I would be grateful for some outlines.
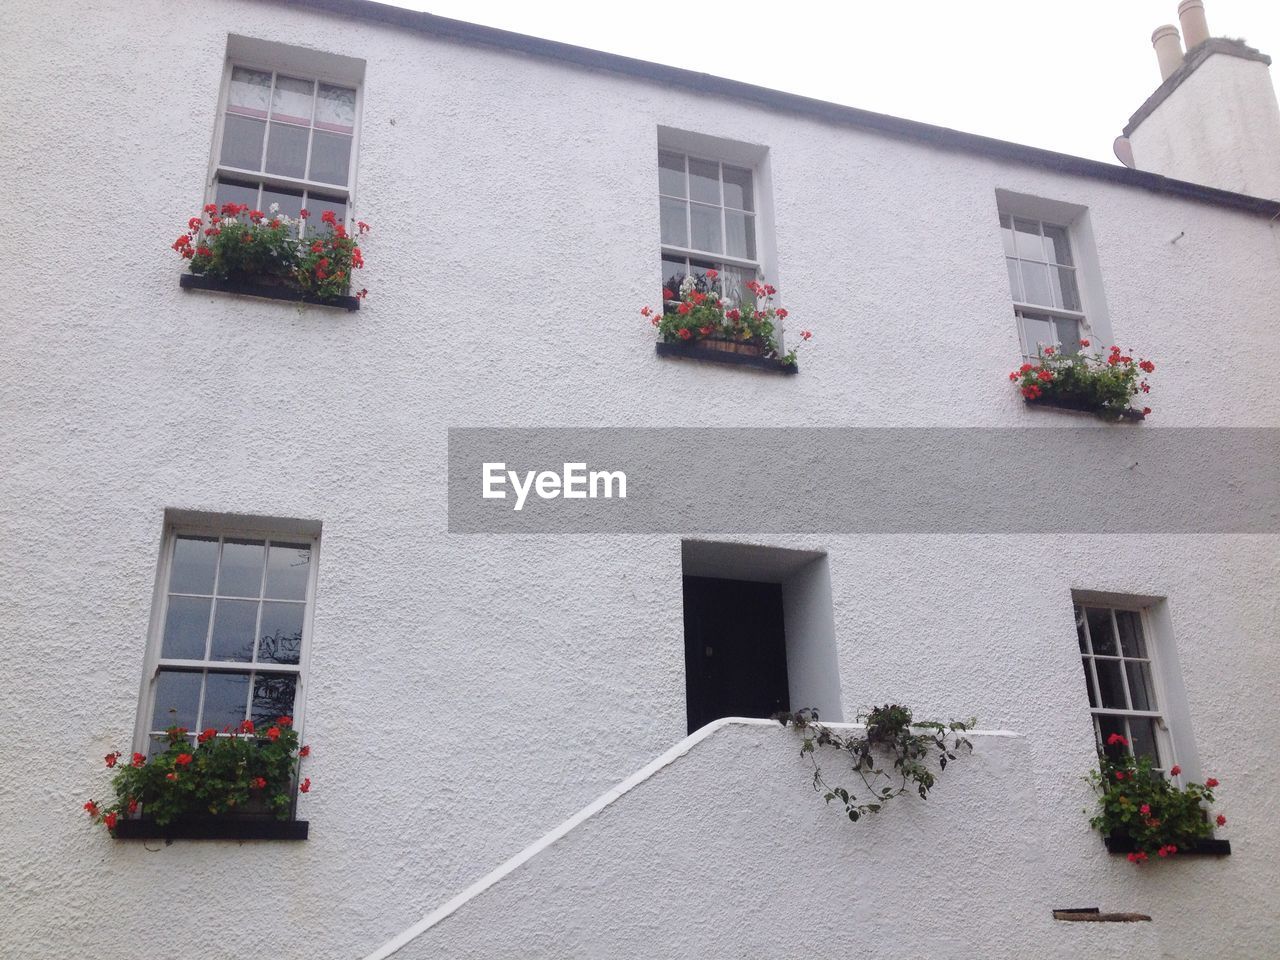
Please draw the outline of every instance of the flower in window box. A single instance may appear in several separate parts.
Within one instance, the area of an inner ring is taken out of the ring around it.
[[[183,727],[169,728],[165,750],[149,759],[135,752],[132,765],[110,765],[117,771],[111,782],[115,800],[103,806],[90,799],[83,807],[92,821],[113,831],[120,819],[140,813],[162,827],[176,820],[215,818],[250,812],[266,813],[284,821],[291,816],[293,787],[297,781],[302,751],[290,717],[282,717],[259,737],[251,721],[245,721],[235,733],[209,737],[200,734],[194,745]]]
[[[665,342],[697,342],[706,348],[775,358],[788,365],[796,364],[797,348],[781,353],[777,337],[777,322],[786,319],[788,312],[771,304],[777,290],[771,285],[752,280],[731,294],[724,290],[724,282],[717,270],[709,269],[702,273],[686,275],[679,285],[678,297],[668,288],[663,289],[664,310],[660,313],[647,305],[641,309],[641,315],[649,319]],[[800,334],[802,343],[812,337],[811,330]]]
[[[273,203],[269,221],[265,212],[231,201],[219,207],[210,203],[204,209],[205,217],[191,217],[186,230],[171,246],[189,265],[190,273],[216,278],[284,288],[324,301],[346,295],[353,271],[365,267],[364,255],[356,236],[352,236],[331,209],[321,215],[322,228],[307,227],[306,240],[300,242],[298,224],[309,217],[309,211],[301,210],[299,222],[280,214]],[[358,237],[371,230],[368,224],[360,220]]]
[[[1009,380],[1015,384],[1026,401],[1092,412],[1109,419],[1147,416],[1151,408],[1143,407],[1140,413],[1129,405],[1132,397],[1150,392],[1150,384],[1141,374],[1155,372],[1154,362],[1144,359],[1136,360],[1113,345],[1107,354],[1077,352],[1071,353],[1049,347],[1040,347],[1036,362],[1023,364],[1009,375]],[[1080,348],[1088,348],[1090,341],[1082,338]]]
[[[1148,862],[1151,856],[1167,859],[1194,846],[1197,841],[1211,836],[1213,828],[1205,806],[1214,803],[1213,790],[1220,782],[1211,777],[1202,784],[1190,783],[1180,788],[1153,766],[1150,757],[1135,758],[1126,750],[1117,754],[1099,751],[1100,766],[1089,774],[1089,779],[1098,795],[1098,805],[1090,822],[1091,826],[1113,840],[1126,841],[1135,848],[1127,857],[1134,864]],[[1113,733],[1107,745],[1128,747],[1126,739]],[[1215,821],[1219,827],[1226,824],[1226,817],[1219,813]],[[1176,765],[1169,769],[1170,776],[1178,776],[1182,770]]]

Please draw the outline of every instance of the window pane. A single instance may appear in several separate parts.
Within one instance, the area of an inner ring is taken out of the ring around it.
[[[1049,279],[1049,268],[1042,264],[1020,261],[1023,286],[1024,302],[1046,306],[1054,305]]]
[[[691,157],[689,161],[689,183],[691,199],[717,205],[721,203],[719,172],[719,164],[714,161],[699,160]]]
[[[180,536],[176,538],[169,586],[169,592],[212,595],[217,559],[218,544],[216,538]]]
[[[219,596],[259,597],[265,551],[265,542],[256,540],[228,540],[223,544],[218,590]]]
[[[295,675],[258,674],[255,679],[254,691],[250,717],[256,725],[271,725],[281,716],[291,716],[294,711],[296,680]]]
[[[277,603],[267,602],[263,605],[257,661],[293,664],[299,664],[305,606],[301,603]]]
[[[256,171],[261,169],[263,140],[265,128],[265,121],[227,114],[225,118],[223,137],[220,156],[220,163],[227,166]]]
[[[269,213],[271,204],[278,204],[279,208],[278,213],[296,221],[303,206],[303,192],[299,190],[276,189],[264,186],[262,198],[262,210]]]
[[[756,256],[754,215],[727,210],[725,214],[726,224],[727,253],[732,256],[755,260]]]
[[[1157,742],[1155,730],[1155,721],[1148,718],[1131,718],[1129,723],[1132,751],[1136,757],[1146,756],[1151,758],[1156,766],[1163,766],[1157,747]]]
[[[1046,224],[1044,228],[1046,255],[1050,260],[1059,264],[1068,265],[1073,265],[1066,228]]]
[[[301,179],[306,175],[306,163],[309,129],[282,123],[271,122],[268,142],[265,169],[269,173]]]
[[[688,236],[686,219],[687,211],[687,205],[685,201],[662,197],[660,201],[661,243],[688,248]]]
[[[201,729],[213,728],[221,731],[227,727],[235,727],[245,719],[249,688],[249,675],[240,673],[211,673],[206,677],[204,703],[201,719]]]
[[[1098,707],[1097,698],[1090,667],[1090,660],[1087,658],[1082,658],[1088,700],[1090,707]]]
[[[232,72],[228,100],[228,112],[239,113],[262,118],[266,117],[271,85],[271,74],[236,66]]]
[[[305,544],[272,543],[268,552],[266,582],[264,596],[277,599],[305,600],[310,570],[310,546]]]
[[[341,133],[350,133],[354,131],[356,93],[354,89],[334,86],[320,82],[316,105],[315,124],[317,128],[330,130]]]
[[[318,130],[313,133],[310,179],[325,183],[344,184],[348,182],[352,137]]]
[[[1115,616],[1123,652],[1125,657],[1148,658],[1142,631],[1141,618],[1139,612],[1124,610],[1115,610]]]
[[[276,86],[273,92],[271,113],[272,119],[285,121],[293,124],[310,125],[313,111],[313,81],[281,76],[277,76]]]
[[[1111,619],[1111,610],[1103,608],[1087,608],[1086,613],[1092,648],[1095,655],[1118,656],[1119,652],[1116,645]]]
[[[1045,260],[1043,243],[1037,221],[1029,221],[1014,218],[1014,237],[1017,256],[1021,258],[1041,261]]]
[[[210,613],[212,602],[209,598],[170,596],[168,603],[161,653],[162,658],[204,660]]]
[[[663,257],[662,264],[663,289],[667,290],[671,295],[670,299],[679,299],[679,289],[687,271],[686,261],[682,258]]]
[[[1108,744],[1108,740],[1112,735],[1116,734],[1129,739],[1124,718],[1110,715],[1099,715],[1097,719],[1099,738],[1099,746],[1107,756],[1113,759],[1119,759],[1127,752],[1125,746],[1118,744]]]
[[[312,231],[320,231],[322,235],[325,231],[322,222],[323,212],[332,211],[338,223],[344,223],[347,215],[347,208],[344,200],[330,196],[308,193],[306,200],[308,209],[311,217],[315,222],[312,227]]]
[[[1056,336],[1060,352],[1067,354],[1076,354],[1080,352],[1079,337],[1079,323],[1073,319],[1056,318],[1054,322]]]
[[[254,636],[258,606],[257,601],[219,599],[216,606],[211,645],[210,660],[246,662],[252,659]]]
[[[754,270],[725,265],[721,269],[721,275],[720,282],[724,298],[735,306],[739,306],[749,292],[746,288],[746,283],[757,278]]]
[[[1003,246],[1006,257],[1015,257],[1016,253],[1011,218],[1006,215],[1001,215],[999,219]]]
[[[1033,358],[1037,355],[1037,346],[1051,346],[1054,342],[1052,329],[1048,320],[1041,316],[1030,314],[1019,314],[1020,322],[1023,338],[1023,348],[1026,355]]]
[[[1157,709],[1154,691],[1151,683],[1150,668],[1147,662],[1126,661],[1125,665],[1128,677],[1130,694],[1132,699],[1132,708],[1136,710],[1149,710],[1153,711]]]
[[[686,197],[685,183],[684,158],[682,154],[665,151],[659,151],[659,192],[664,195],[682,198]]]
[[[726,164],[724,168],[724,206],[747,211],[753,211],[752,172],[747,169],[730,166]]]
[[[1056,268],[1050,268],[1050,276],[1055,304],[1064,309],[1080,311],[1081,306],[1076,278],[1074,269],[1068,268]]]
[[[691,205],[691,248],[709,252],[719,253],[723,252],[723,242],[721,232],[721,209],[717,207],[710,207],[695,203]]]
[[[1010,258],[1006,258],[1006,262],[1010,285],[1011,297],[1015,302],[1025,302],[1022,292],[1022,288],[1020,275],[1018,261]]]
[[[215,193],[215,200],[219,206],[229,202],[248,205],[252,209],[256,208],[258,200],[258,185],[237,181],[219,181]]]
[[[1129,709],[1125,698],[1120,666],[1120,661],[1116,660],[1095,659],[1094,664],[1098,679],[1102,707],[1122,709]]]
[[[155,685],[156,694],[151,726],[151,730],[164,730],[174,726],[181,726],[190,730],[195,728],[200,694],[202,676],[201,672],[188,672],[163,670],[158,672]]]

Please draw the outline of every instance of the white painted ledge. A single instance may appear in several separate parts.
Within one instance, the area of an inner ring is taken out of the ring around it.
[[[368,955],[363,960],[384,960],[448,917],[558,841],[575,828],[611,805],[632,790],[691,751],[697,745],[728,726],[777,727],[779,722],[767,719],[729,717],[717,720],[697,730],[623,781],[612,788],[528,846]],[[969,731],[966,735],[974,738],[1017,738],[1019,734],[1009,731]],[[862,729],[864,725],[848,723],[823,723],[829,729],[843,731]]]

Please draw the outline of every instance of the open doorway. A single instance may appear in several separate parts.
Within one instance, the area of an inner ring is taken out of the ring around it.
[[[829,567],[826,553],[733,543],[687,540],[682,544],[687,716],[689,733],[723,716],[768,717],[777,712],[805,707],[817,707],[824,720],[842,720]]]

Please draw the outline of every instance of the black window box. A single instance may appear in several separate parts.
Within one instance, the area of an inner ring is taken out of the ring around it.
[[[1226,856],[1231,854],[1230,841],[1223,839],[1205,838],[1195,842],[1189,847],[1179,846],[1175,858],[1187,855],[1212,856]],[[1136,851],[1136,847],[1130,837],[1119,834],[1113,834],[1103,838],[1108,851],[1113,854],[1127,854]]]
[[[187,273],[179,276],[180,287],[187,290],[199,290],[234,294],[339,308],[357,312],[360,306],[360,298],[355,296],[341,296],[325,299],[301,293],[288,287],[257,283],[245,280],[223,279]]]
[[[173,821],[163,827],[148,819],[125,819],[118,822],[113,833],[116,840],[304,840],[308,838],[309,822],[301,820],[281,820],[269,817],[212,817]]]
[[[1100,410],[1096,407],[1068,397],[1052,398],[1043,396],[1036,399],[1024,398],[1024,403],[1031,407],[1049,407],[1079,412],[1091,413],[1108,420],[1119,419],[1135,422],[1141,422],[1147,417],[1140,409],[1129,407],[1120,412],[1118,418],[1114,418],[1109,412]]]
[[[786,375],[796,374],[799,367],[795,364],[785,364],[777,357],[766,357],[745,353],[729,352],[708,347],[695,340],[687,343],[674,343],[662,341],[656,343],[656,352],[658,356],[684,358],[723,364],[743,366]]]

